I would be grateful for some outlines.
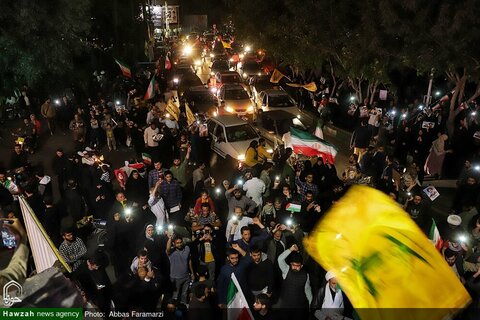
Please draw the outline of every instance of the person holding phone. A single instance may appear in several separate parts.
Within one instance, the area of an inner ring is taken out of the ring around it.
[[[27,275],[27,262],[29,254],[29,250],[26,244],[27,238],[25,230],[18,219],[5,219],[1,218],[0,221],[2,229],[5,229],[7,234],[15,236],[15,245],[14,252],[7,266],[1,265],[0,268],[0,288],[10,281],[14,280],[22,284]],[[3,230],[2,231],[2,237],[1,250],[9,250],[4,247]]]

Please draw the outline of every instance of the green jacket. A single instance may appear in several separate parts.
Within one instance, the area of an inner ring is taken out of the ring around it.
[[[186,169],[187,164],[189,160],[187,158],[183,160],[183,161],[178,167],[172,166],[170,169],[175,179],[179,182],[183,189],[184,188],[185,188],[187,184]]]

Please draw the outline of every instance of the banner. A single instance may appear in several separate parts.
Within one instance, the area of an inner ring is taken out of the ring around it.
[[[41,223],[23,196],[22,195],[19,199],[20,206],[26,229],[29,242],[32,251],[33,259],[37,274],[53,266],[57,259],[69,273],[71,269],[50,239]]]
[[[403,211],[399,205],[388,196],[380,191],[364,186],[353,186],[342,199],[333,206],[305,241],[305,246],[310,255],[321,264],[323,268],[334,273],[342,289],[348,296],[361,319],[376,320],[436,320],[445,319],[470,303],[470,297],[460,281],[449,265],[407,213]]]

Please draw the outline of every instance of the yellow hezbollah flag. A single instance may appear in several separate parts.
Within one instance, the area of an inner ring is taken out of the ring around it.
[[[196,120],[194,115],[187,103],[185,106],[185,110],[187,118],[187,122],[189,126],[193,124],[195,121]]]
[[[271,76],[270,81],[272,83],[278,83],[284,76],[278,69],[274,69],[274,70]]]
[[[180,111],[178,106],[174,103],[172,99],[169,99],[167,103],[166,110],[177,122],[179,119]]]
[[[225,49],[231,49],[231,44],[227,42],[223,41],[222,40],[222,44]]]
[[[309,254],[327,270],[332,271],[362,320],[440,320],[466,306],[470,301],[470,297],[448,264],[415,223],[394,201],[380,191],[364,186],[354,186],[347,193],[324,217],[305,241],[305,245]]]

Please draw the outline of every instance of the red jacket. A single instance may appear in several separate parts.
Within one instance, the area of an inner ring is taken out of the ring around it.
[[[210,207],[210,212],[215,212],[215,208],[213,200],[208,196],[207,200],[206,201],[202,201],[202,197],[197,198],[194,208],[194,211],[195,215],[199,215],[201,211],[201,208],[202,202],[208,203]]]

